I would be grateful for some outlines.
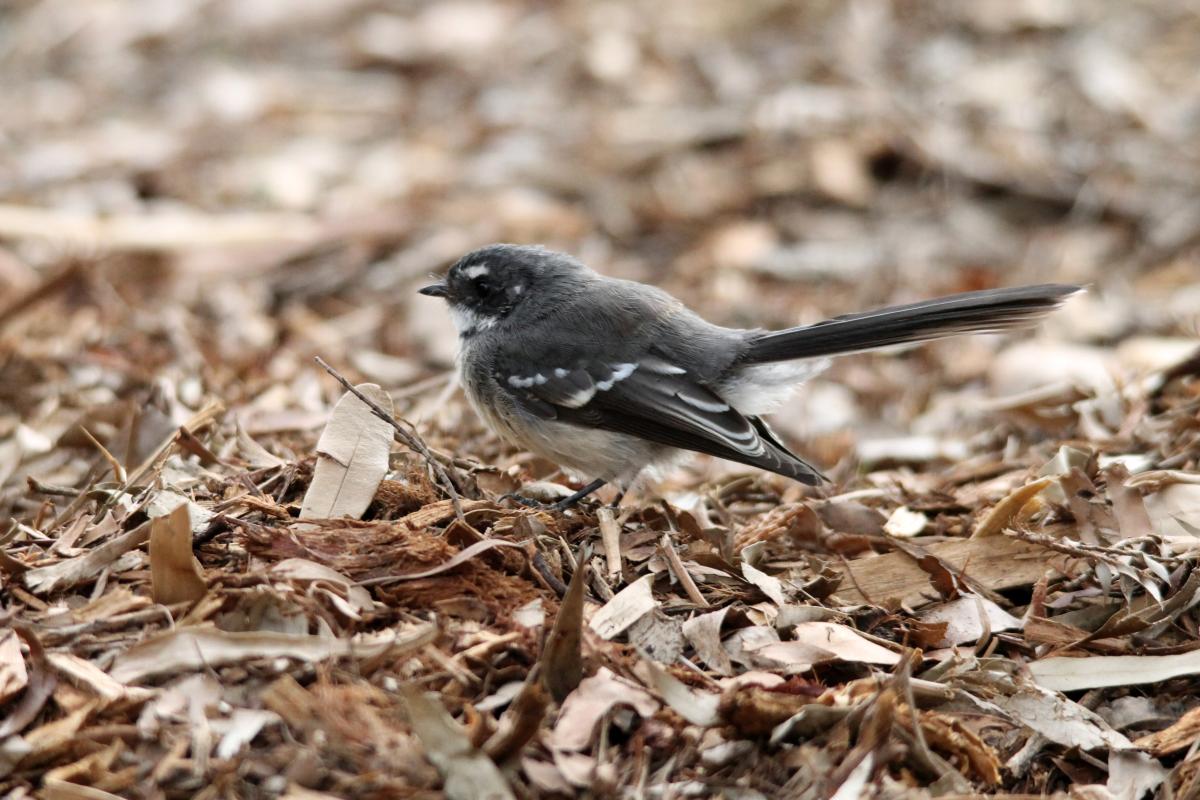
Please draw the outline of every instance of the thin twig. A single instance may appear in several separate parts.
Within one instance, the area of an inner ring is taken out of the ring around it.
[[[80,430],[85,436],[101,454],[108,463],[113,474],[114,481],[118,483],[124,483],[127,478],[125,469],[115,457],[86,427],[80,425]]]
[[[710,607],[710,605],[700,592],[694,580],[688,572],[677,552],[675,551],[669,534],[664,533],[660,541],[659,546],[671,569],[693,603],[702,608]]]
[[[446,490],[452,503],[456,518],[465,523],[460,497],[455,482],[442,464],[431,452],[416,432],[407,430],[398,423],[395,418],[367,397],[319,356],[314,356],[315,361],[333,377],[348,391],[369,407],[374,414],[392,426],[398,439],[406,446],[418,454],[426,461]]]

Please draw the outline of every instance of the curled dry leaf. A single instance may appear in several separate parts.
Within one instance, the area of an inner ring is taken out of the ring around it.
[[[20,647],[20,640],[12,629],[0,630],[0,705],[19,692],[24,689],[28,682],[28,675]]]
[[[943,639],[935,646],[950,646],[977,641],[987,631],[995,632],[1021,629],[1023,622],[1009,614],[992,601],[977,595],[965,595],[957,599],[928,609],[919,616],[923,623],[946,623],[946,630]]]
[[[721,642],[721,630],[725,617],[729,610],[729,605],[718,610],[698,615],[684,622],[682,626],[682,632],[694,649],[698,658],[707,666],[722,676],[733,674],[733,665]]]
[[[330,584],[337,587],[351,607],[351,611],[357,618],[373,609],[374,603],[369,592],[361,586],[330,567],[303,558],[289,558],[275,564],[269,569],[272,575],[279,578],[303,584]]]
[[[1018,516],[1023,508],[1040,493],[1055,482],[1054,477],[1043,477],[1029,483],[1014,491],[993,507],[980,523],[972,534],[972,538],[982,538],[999,534]]]
[[[281,718],[274,712],[256,709],[236,708],[228,719],[214,720],[210,722],[213,731],[222,736],[216,748],[216,756],[220,759],[228,759],[234,756],[260,733],[265,726],[278,723]]]
[[[235,427],[239,454],[250,467],[257,469],[277,468],[283,466],[286,462],[268,451],[245,431],[239,420],[235,420]]]
[[[587,564],[581,562],[575,571],[569,584],[542,654],[542,674],[543,680],[552,697],[558,702],[562,702],[579,684],[582,677],[582,624],[586,575],[589,568]]]
[[[756,587],[774,603],[781,606],[787,603],[789,598],[783,581],[767,574],[753,566],[749,562],[744,560],[741,565],[743,575],[747,581]]]
[[[304,519],[343,517],[360,518],[370,504],[388,469],[388,459],[393,438],[393,430],[389,424],[375,415],[369,406],[350,393],[345,393],[337,403],[317,445],[317,461],[312,480],[303,500],[300,517]],[[391,397],[377,384],[364,383],[354,387],[390,413],[393,407]]]
[[[1178,654],[1149,656],[1093,656],[1085,658],[1052,657],[1033,662],[1028,667],[1037,685],[1056,691],[1070,691],[1115,686],[1156,683],[1183,676],[1200,674],[1200,649]]]
[[[443,563],[431,568],[401,575],[379,577],[363,580],[361,585],[382,585],[430,577],[447,572],[483,553],[496,548],[515,548],[520,550],[524,549],[520,544],[496,538],[489,538],[477,542],[464,549]]]
[[[810,643],[801,641],[768,641],[745,647],[745,652],[753,657],[754,661],[766,668],[784,669],[790,673],[806,672],[817,664],[836,660],[837,656],[830,651]]]
[[[399,691],[408,713],[409,722],[425,750],[427,756],[442,775],[444,782],[443,790],[450,800],[504,800],[514,797],[507,781],[491,759],[473,746],[464,729],[444,709],[436,695],[426,693],[411,684],[401,684]]]
[[[1155,532],[1162,536],[1188,536],[1195,537],[1200,529],[1200,484],[1179,482],[1162,487],[1159,491],[1145,498],[1145,506]]]
[[[208,591],[202,568],[193,553],[192,530],[188,504],[179,504],[170,514],[153,519],[150,535],[150,558],[152,595],[155,602],[165,605],[197,601]]]
[[[1145,537],[1153,533],[1152,522],[1142,497],[1138,489],[1129,484],[1130,476],[1128,469],[1118,463],[1110,466],[1106,471],[1106,492],[1113,505],[1113,510],[1119,526],[1121,539]]]
[[[1006,712],[1015,720],[1040,734],[1050,741],[1069,747],[1078,747],[1084,750],[1111,749],[1130,749],[1134,746],[1124,735],[1112,729],[1100,716],[1083,706],[1044,688],[1025,685],[1013,694],[994,697],[991,701]]]
[[[658,603],[654,598],[651,590],[654,579],[654,575],[645,575],[618,593],[601,608],[592,615],[588,625],[603,639],[612,639],[624,631],[644,615],[657,607]]]
[[[793,640],[766,645],[752,650],[756,655],[791,664],[808,659],[813,663],[833,660],[884,665],[898,664],[901,654],[867,640],[851,627],[831,622],[811,621],[797,624],[793,631]]]
[[[1109,777],[1106,787],[1110,795],[1118,800],[1140,800],[1148,793],[1156,790],[1167,777],[1168,771],[1161,763],[1149,754],[1130,750],[1115,750],[1110,752],[1108,762]]]
[[[682,654],[686,644],[682,631],[682,623],[677,617],[669,615],[659,607],[640,617],[626,632],[627,641],[650,659],[664,663],[674,663]]]
[[[658,710],[659,704],[652,696],[639,686],[617,676],[606,667],[602,667],[596,674],[583,680],[575,691],[564,701],[550,741],[555,748],[577,751],[586,748],[592,740],[597,723],[612,708],[619,705],[631,706],[641,717],[649,717]]]
[[[542,722],[551,703],[551,699],[535,669],[521,686],[509,708],[501,718],[497,729],[484,745],[484,752],[496,762],[502,764],[518,756],[528,743],[538,734]]]
[[[145,505],[144,510],[147,516],[153,519],[170,515],[183,505],[188,511],[187,521],[193,533],[201,531],[206,527],[213,516],[213,512],[198,504],[185,495],[174,491],[166,490],[155,492]]]
[[[25,690],[18,701],[6,713],[6,717],[0,720],[0,741],[21,731],[36,718],[56,687],[57,679],[48,663],[47,654],[41,642],[32,630],[18,627],[17,633],[30,649],[30,658],[28,682]],[[5,761],[0,761],[0,769],[5,765]],[[16,766],[14,762],[8,766]]]
[[[120,702],[142,703],[153,695],[152,691],[144,688],[127,686],[117,681],[91,662],[69,653],[53,652],[47,654],[48,663],[61,677],[74,686],[98,698],[103,705]]]
[[[673,710],[690,723],[704,727],[716,725],[720,720],[719,709],[721,694],[693,690],[672,675],[664,668],[653,660],[647,659],[639,663],[639,669],[645,673],[644,682]]]
[[[903,538],[915,536],[922,532],[928,524],[928,518],[925,514],[911,510],[905,506],[901,506],[895,509],[884,524],[883,530],[890,535]]]
[[[21,581],[34,593],[49,594],[59,589],[74,586],[91,579],[127,552],[146,543],[150,537],[152,521],[147,521],[132,530],[81,555],[48,566],[31,569],[21,575]]]
[[[177,629],[151,638],[121,653],[109,671],[113,679],[123,683],[136,683],[161,674],[207,668],[261,658],[289,658],[312,662],[344,656],[359,658],[374,658],[386,653],[398,654],[413,651],[431,642],[438,632],[435,625],[418,626],[398,636],[394,630],[378,634],[356,636],[350,639],[336,639],[319,636],[261,632],[227,632],[206,625]]]

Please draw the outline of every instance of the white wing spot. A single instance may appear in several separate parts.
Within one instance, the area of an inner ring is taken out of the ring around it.
[[[634,363],[625,363],[615,365],[611,374],[606,380],[596,382],[596,388],[602,391],[609,391],[616,383],[629,377],[638,368],[638,364]]]
[[[642,366],[655,373],[665,375],[678,375],[685,374],[686,370],[663,360],[653,357],[649,357],[642,360]]]
[[[593,386],[588,388],[579,390],[561,400],[559,404],[568,408],[578,408],[587,404],[595,394],[596,389]]]
[[[727,411],[731,408],[728,404],[721,402],[715,402],[693,397],[682,393],[677,393],[677,396],[684,402],[702,411],[713,413],[722,413]]]
[[[544,385],[549,380],[543,375],[539,373],[529,377],[515,376],[515,375],[507,377],[507,383],[514,388],[530,388],[536,385]]]
[[[562,368],[555,368],[554,373],[555,377],[561,379],[566,378],[569,373],[568,369]]]

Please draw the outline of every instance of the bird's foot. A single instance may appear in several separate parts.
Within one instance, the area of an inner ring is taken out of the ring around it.
[[[547,503],[515,493],[507,493],[501,496],[500,500],[511,500],[519,505],[540,510],[561,512],[574,506],[603,486],[605,481],[601,479],[597,479],[586,486],[566,497],[552,503]]]
[[[515,493],[506,493],[498,498],[498,502],[511,501],[519,506],[540,510],[556,510],[557,503],[547,503]]]

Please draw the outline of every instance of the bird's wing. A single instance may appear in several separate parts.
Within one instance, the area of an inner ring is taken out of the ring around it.
[[[787,450],[761,420],[741,414],[705,385],[696,380],[688,371],[653,354],[627,360],[593,359],[558,365],[544,362],[534,369],[528,359],[513,363],[497,362],[495,379],[520,410],[539,418],[627,434],[658,443],[708,454],[772,471],[812,485],[824,479],[820,472]]]

